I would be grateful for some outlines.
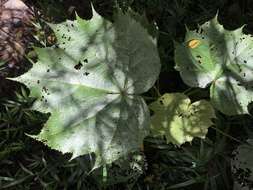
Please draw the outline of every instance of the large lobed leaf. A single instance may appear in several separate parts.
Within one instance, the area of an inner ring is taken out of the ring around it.
[[[192,31],[188,30],[185,39],[184,43],[180,44],[176,43],[175,58],[176,64],[176,68],[180,73],[185,83],[191,86],[204,88],[211,84],[210,92],[211,100],[216,108],[225,114],[229,115],[244,114],[248,114],[248,105],[253,99],[252,87],[253,71],[253,36],[243,34],[243,27],[233,31],[229,31],[223,28],[219,23],[216,17],[210,21],[205,23],[199,27],[198,31]]]
[[[176,145],[181,145],[186,142],[191,142],[194,137],[205,138],[209,127],[213,124],[211,119],[216,117],[213,109],[210,103],[206,100],[202,100],[192,103],[188,97],[181,93],[171,93],[169,94],[165,94],[156,101],[150,104],[150,109],[154,111],[154,114],[151,118],[151,129],[154,136],[165,136],[167,141],[172,143]]]
[[[148,134],[150,118],[146,102],[138,95],[146,91],[153,85],[159,74],[160,68],[160,62],[155,42],[138,22],[130,16],[119,11],[115,16],[114,23],[105,20],[94,11],[93,17],[89,22],[77,17],[76,21],[67,21],[63,23],[50,25],[59,41],[55,47],[35,48],[39,59],[29,72],[15,79],[26,84],[31,90],[31,95],[39,99],[34,105],[35,109],[42,112],[50,112],[51,116],[40,133],[33,138],[43,142],[50,147],[65,153],[69,152],[73,154],[72,158],[91,153],[96,154],[96,163],[94,167],[109,163],[130,152],[139,148],[144,137]]]

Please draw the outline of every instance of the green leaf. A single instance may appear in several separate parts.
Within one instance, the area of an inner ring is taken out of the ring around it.
[[[29,72],[15,79],[28,85],[31,91],[31,95],[39,99],[34,105],[34,109],[43,112],[50,112],[51,116],[40,133],[32,137],[43,142],[50,147],[65,153],[69,152],[73,154],[72,159],[81,155],[93,153],[97,156],[94,168],[110,163],[134,150],[139,149],[144,137],[148,134],[150,118],[148,109],[146,104],[140,95],[152,87],[160,72],[160,61],[154,39],[150,37],[144,28],[130,16],[119,11],[115,16],[113,24],[106,20],[93,11],[93,17],[89,22],[77,17],[76,21],[69,21],[51,26],[58,40],[56,47],[36,48],[39,60]]]
[[[156,101],[150,104],[150,109],[154,111],[154,115],[151,118],[151,126],[152,132],[154,136],[165,136],[168,143],[170,142],[176,145],[182,145],[183,143],[192,141],[194,137],[204,138],[208,131],[208,128],[213,124],[210,118],[215,118],[215,114],[213,109],[210,103],[206,100],[202,100],[192,103],[188,97],[181,93],[171,93],[169,94],[165,94]]]
[[[211,99],[213,105],[218,108],[224,113],[231,115],[246,113],[248,113],[248,104],[252,101],[253,97],[252,91],[247,89],[247,84],[244,86],[237,81],[232,77],[226,76],[228,77],[222,77],[215,81],[212,85],[210,89],[210,93]]]
[[[252,87],[253,73],[253,65],[252,67],[253,59],[253,36],[242,34],[243,27],[233,31],[229,31],[223,28],[219,23],[216,16],[214,19],[201,25],[197,31],[192,31],[188,30],[183,44],[175,43],[176,48],[175,53],[176,68],[180,73],[182,78],[187,85],[191,86],[204,88],[211,85],[210,93],[211,101],[216,108],[225,114],[229,115],[244,114],[248,114],[248,105],[253,99]]]

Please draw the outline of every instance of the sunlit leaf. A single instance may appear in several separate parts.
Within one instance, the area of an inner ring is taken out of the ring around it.
[[[154,111],[154,114],[151,118],[151,126],[152,132],[154,136],[165,136],[167,141],[172,143],[176,145],[180,145],[186,142],[192,141],[194,137],[204,138],[208,131],[208,129],[212,124],[211,118],[215,118],[215,114],[213,109],[210,103],[206,100],[202,100],[192,103],[188,97],[183,94],[179,93],[173,93],[169,94],[165,94],[160,98],[149,106],[152,111]]]
[[[43,142],[50,147],[65,153],[72,153],[72,158],[91,153],[96,154],[96,162],[95,167],[112,162],[119,158],[140,147],[143,139],[149,132],[150,117],[148,109],[140,94],[146,92],[154,83],[158,76],[160,69],[160,62],[155,42],[141,25],[128,15],[118,11],[112,23],[104,19],[93,11],[93,17],[89,22],[77,17],[76,21],[69,21],[51,26],[58,40],[58,44],[53,47],[43,48],[36,48],[39,60],[29,72],[15,79],[26,84],[31,90],[31,95],[39,99],[34,105],[34,109],[43,112],[50,112],[51,116],[40,133],[32,137]]]
[[[253,36],[242,34],[243,27],[233,31],[229,31],[223,28],[219,23],[216,17],[210,21],[205,23],[199,27],[198,31],[192,31],[188,30],[183,44],[175,43],[176,48],[175,53],[176,69],[179,71],[184,82],[190,86],[204,88],[211,85],[210,95],[211,97],[211,101],[216,108],[225,114],[229,115],[244,114],[248,114],[248,105],[253,99],[252,87],[253,73]]]

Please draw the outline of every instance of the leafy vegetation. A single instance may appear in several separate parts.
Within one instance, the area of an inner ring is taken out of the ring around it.
[[[86,189],[90,190],[103,189],[156,190],[167,189],[190,190],[194,189],[207,190],[231,189],[242,190],[252,188],[252,100],[252,54],[251,17],[253,9],[252,4],[246,1],[223,1],[175,0],[171,1],[155,0],[99,0],[85,1],[55,0],[25,1],[27,7],[19,0],[8,0],[0,3],[0,40],[0,117],[0,189],[49,189]],[[15,18],[5,17],[3,13],[6,8],[13,13]],[[24,18],[19,14],[19,7],[25,8]],[[8,28],[9,37],[5,34]]]

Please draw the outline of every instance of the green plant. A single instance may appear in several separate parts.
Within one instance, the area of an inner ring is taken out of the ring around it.
[[[243,27],[233,31],[229,31],[225,29],[219,23],[216,16],[215,18],[201,25],[197,31],[187,30],[186,36],[183,44],[175,43],[175,56],[176,68],[180,73],[182,78],[187,85],[194,87],[199,87],[204,88],[210,85],[210,95],[212,104],[219,110],[225,114],[229,115],[248,114],[248,104],[253,101],[253,97],[251,81],[253,77],[252,72],[252,51],[253,45],[251,36],[243,34]]]
[[[32,108],[45,113],[50,111],[51,115],[39,135],[30,135],[35,139],[41,141],[50,147],[65,153],[72,153],[72,159],[81,155],[95,153],[96,159],[95,168],[112,162],[132,151],[139,149],[142,143],[143,138],[148,134],[150,117],[148,109],[140,94],[146,92],[154,83],[158,76],[160,69],[160,62],[154,39],[149,36],[147,31],[134,19],[128,14],[123,14],[119,9],[114,18],[114,23],[107,21],[93,11],[93,17],[89,22],[77,17],[76,21],[68,21],[57,25],[50,24],[58,40],[58,44],[53,47],[35,49],[38,55],[38,62],[34,64],[32,70],[13,80],[24,82],[31,89],[31,96],[38,98]]]
[[[236,59],[225,62],[233,47],[240,49],[243,44],[247,44],[246,39],[236,45],[230,38],[230,34],[235,36],[235,40],[245,36],[240,30],[231,31],[225,30],[232,23],[235,29],[234,15],[241,15],[246,19],[250,18],[250,6],[243,2],[226,1],[174,0],[170,1],[156,0],[75,0],[45,0],[33,1],[27,0],[27,4],[35,8],[34,37],[37,41],[31,43],[30,47],[37,47],[24,57],[29,60],[35,60],[38,54],[38,60],[30,71],[14,80],[25,83],[28,88],[15,88],[21,84],[0,78],[0,189],[17,190],[35,189],[56,190],[61,189],[116,190],[120,189],[133,190],[164,190],[168,189],[195,190],[244,189],[251,185],[251,177],[249,173],[252,143],[243,143],[247,139],[252,139],[252,118],[249,114],[241,115],[236,114],[248,113],[247,107],[251,108],[251,81],[238,83],[241,90],[239,94],[236,86],[231,78],[241,78],[244,74],[238,75],[242,61],[231,69],[230,61],[233,66]],[[0,61],[0,70],[3,76],[16,76],[8,64]],[[190,30],[205,22],[215,15],[219,6],[219,23],[215,19],[199,27],[199,32]],[[237,145],[240,153],[231,161],[231,153]],[[186,31],[186,40],[182,43],[176,43],[176,56],[174,52],[173,42],[183,40]],[[91,1],[99,16],[94,12],[93,20],[83,21],[92,17]],[[238,57],[242,59],[251,46],[250,44]],[[188,80],[193,83],[195,78],[200,79],[200,85],[189,84]],[[85,124],[90,121],[89,116],[94,116],[95,124]],[[108,155],[119,148],[120,155]],[[233,102],[243,101],[243,106],[233,105]],[[250,79],[251,73],[247,70],[245,78]],[[103,90],[97,88],[96,84],[103,84]],[[211,40],[213,29],[218,31]],[[245,31],[250,32],[250,26],[245,26]],[[137,67],[130,68],[131,63],[135,63]],[[213,108],[209,102],[210,92]],[[71,19],[59,24],[47,24],[60,22]],[[181,72],[174,70],[175,60],[177,69]],[[22,72],[24,65],[20,64]],[[222,105],[216,105],[217,100]],[[61,152],[53,150],[59,148]],[[223,87],[218,86],[225,82]],[[118,11],[113,15],[114,10]]]

